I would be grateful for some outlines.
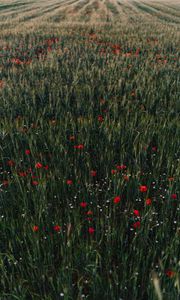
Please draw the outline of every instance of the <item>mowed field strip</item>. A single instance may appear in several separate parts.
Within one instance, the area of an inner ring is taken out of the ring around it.
[[[128,22],[132,22],[132,18],[138,18],[138,20],[142,22],[148,19],[154,22],[160,21],[175,24],[179,24],[180,10],[180,6],[179,1],[173,0],[169,2],[165,0],[153,1],[139,0],[141,1],[129,0],[76,0],[65,0],[59,1],[55,0],[47,1],[39,0],[41,1],[1,1],[0,8],[0,22],[1,30],[6,29],[22,28],[22,23],[25,28],[28,24],[44,22],[54,22],[59,24],[61,22],[88,22],[99,23],[109,21]]]

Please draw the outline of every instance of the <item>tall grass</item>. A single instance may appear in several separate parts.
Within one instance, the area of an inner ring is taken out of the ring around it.
[[[100,299],[128,300],[161,299],[173,300],[178,299],[179,291],[179,223],[179,138],[180,134],[179,119],[178,84],[178,35],[176,26],[151,22],[149,18],[143,25],[137,22],[133,24],[80,25],[39,24],[34,32],[24,30],[14,33],[4,32],[2,39],[5,44],[0,48],[0,64],[1,68],[0,87],[1,106],[0,111],[0,233],[0,299]]]

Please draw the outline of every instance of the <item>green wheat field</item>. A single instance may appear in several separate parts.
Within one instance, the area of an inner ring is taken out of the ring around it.
[[[180,296],[180,227],[179,223],[180,151],[180,93],[179,84],[180,8],[179,0],[44,0],[0,0],[0,300],[178,300]]]

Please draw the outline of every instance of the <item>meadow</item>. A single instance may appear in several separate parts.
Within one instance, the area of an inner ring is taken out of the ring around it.
[[[180,183],[180,126],[179,75],[180,5],[178,1],[116,0],[43,1],[1,0],[0,5],[0,225],[0,300],[84,300],[178,300],[180,295],[179,191]]]

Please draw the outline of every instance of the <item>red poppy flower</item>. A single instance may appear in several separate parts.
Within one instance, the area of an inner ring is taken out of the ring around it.
[[[174,178],[173,177],[169,177],[168,180],[170,181],[174,181]]]
[[[114,49],[113,48],[112,53],[116,55],[120,54],[121,50],[119,49]]]
[[[147,186],[143,185],[142,184],[139,188],[140,192],[147,192],[148,188],[147,190]]]
[[[94,228],[90,227],[89,226],[88,232],[89,230],[89,234],[94,234],[95,230]]]
[[[157,147],[155,146],[153,146],[152,149],[153,152],[156,152],[157,151]]]
[[[91,176],[94,177],[97,175],[97,171],[92,170],[90,173]]]
[[[32,181],[32,185],[37,186],[39,184],[38,181]]]
[[[89,217],[84,220],[91,222],[93,220],[91,219],[93,218]]]
[[[11,61],[11,62],[19,65],[23,63],[20,59],[16,58],[12,58]]]
[[[165,271],[166,276],[168,276],[170,278],[174,277],[175,273],[175,272],[169,269]]]
[[[121,46],[117,44],[113,44],[115,45],[112,45],[112,49],[116,49],[120,50],[121,48]]]
[[[20,172],[17,174],[21,177],[26,177],[27,175],[27,173],[25,172]]]
[[[54,225],[56,226],[53,226],[54,231],[59,232],[61,228],[59,225]]]
[[[112,45],[112,53],[116,55],[120,54],[121,50],[121,46],[116,44],[114,45]]]
[[[32,60],[30,59],[24,62],[26,63],[24,64],[28,65],[32,63]]]
[[[127,168],[127,166],[125,165],[118,165],[115,167],[119,170],[123,170]]]
[[[36,232],[39,230],[39,227],[35,225],[33,227],[33,231]]]
[[[93,212],[90,210],[85,214],[89,215],[93,215]]]
[[[35,164],[35,168],[39,169],[43,167],[43,165],[39,162]]]
[[[139,217],[140,215],[139,210],[135,210],[133,211],[134,215]]]
[[[177,194],[172,194],[171,197],[171,199],[175,199],[173,200],[177,199]]]
[[[32,152],[28,149],[26,149],[25,152],[26,155],[30,155],[31,153]]]
[[[133,228],[136,228],[134,229],[139,228],[140,228],[140,224],[141,226],[140,221],[138,221],[133,224]]]
[[[13,167],[15,164],[16,163],[12,160],[9,160],[7,163],[8,166]]]
[[[142,49],[138,48],[135,53],[135,56],[138,56],[140,52],[140,50]]]
[[[113,175],[117,173],[117,170],[113,170],[115,169],[111,170],[111,174]]]
[[[87,202],[81,202],[80,205],[83,209],[84,208],[88,205]]]
[[[72,185],[73,183],[73,181],[72,180],[68,180],[66,181],[67,185]]]
[[[47,165],[43,167],[45,168],[43,169],[48,170],[49,168],[49,166]]]
[[[104,120],[104,119],[100,114],[98,117],[98,121],[101,122],[105,121]]]
[[[77,149],[84,149],[84,145],[82,144],[78,144],[80,145],[75,145],[74,148]]]
[[[120,196],[118,196],[114,197],[114,200],[113,200],[115,204],[118,204],[121,200]]]
[[[129,176],[125,175],[123,177],[125,181],[129,181]]]
[[[151,205],[152,204],[152,200],[149,198],[147,199],[146,200],[146,205]]]

